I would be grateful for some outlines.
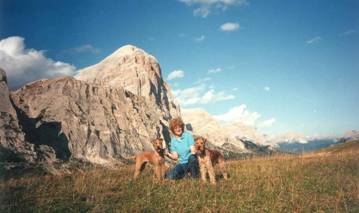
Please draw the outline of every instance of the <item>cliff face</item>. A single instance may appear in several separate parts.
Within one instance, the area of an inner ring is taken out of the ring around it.
[[[0,161],[25,161],[34,162],[36,158],[36,154],[34,150],[34,145],[30,144],[25,141],[25,136],[21,129],[19,125],[18,117],[9,97],[9,90],[8,90],[6,74],[4,70],[0,69],[0,132]]]
[[[20,120],[23,124],[23,129],[29,141],[37,145],[44,144],[50,146],[55,150],[57,159],[66,160],[72,158],[81,159],[95,163],[106,164],[115,161],[144,149],[150,149],[150,139],[161,135],[162,124],[160,120],[161,114],[154,108],[149,107],[144,98],[135,95],[121,88],[114,89],[109,87],[94,85],[68,77],[49,80],[38,81],[28,85],[11,94],[14,103],[18,108]]]

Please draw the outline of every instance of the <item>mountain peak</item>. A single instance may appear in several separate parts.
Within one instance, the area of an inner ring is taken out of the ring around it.
[[[125,45],[116,50],[115,53],[126,53],[130,54],[139,50],[143,52],[144,52],[143,50],[133,45],[129,44]]]
[[[81,69],[75,77],[80,80],[84,80],[90,82],[107,82],[108,85],[116,86],[126,86],[130,82],[123,81],[126,77],[130,78],[131,77],[138,78],[139,73],[144,73],[147,75],[152,72],[155,72],[158,77],[161,77],[161,72],[160,67],[156,58],[148,53],[142,49],[130,44],[128,44],[121,47],[101,61],[97,64]],[[118,84],[120,80],[122,83]]]
[[[121,47],[114,52],[105,59],[105,60],[112,59],[118,59],[127,56],[143,55],[154,59],[156,58],[152,56],[142,49],[136,46],[129,44],[128,44]]]
[[[93,83],[101,85],[105,85],[114,88],[122,88],[136,95],[144,97],[154,104],[159,106],[167,118],[180,114],[179,109],[175,103],[170,105],[171,100],[173,100],[171,92],[163,80],[160,66],[156,58],[143,50],[133,45],[125,45],[118,49],[113,53],[98,63],[89,67],[83,69],[79,71],[75,78],[92,84]]]

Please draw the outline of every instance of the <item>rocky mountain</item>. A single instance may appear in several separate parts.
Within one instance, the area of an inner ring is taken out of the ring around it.
[[[23,125],[23,129],[29,141],[36,145],[45,144],[52,147],[56,152],[57,158],[65,161],[71,158],[81,159],[95,163],[106,164],[120,160],[123,156],[130,155],[145,148],[150,148],[149,141],[161,134],[160,129],[161,124],[160,119],[160,114],[154,109],[149,108],[145,100],[141,97],[135,95],[121,88],[115,89],[108,87],[92,85],[82,81],[69,77],[38,81],[28,85],[11,94],[14,103],[18,108],[20,121]]]
[[[47,80],[39,80],[26,85],[9,95],[8,90],[2,90],[1,99],[7,100],[5,105],[2,100],[1,111],[2,115],[0,131],[2,147],[6,150],[21,150],[22,146],[28,145],[30,152],[36,154],[45,148],[46,153],[54,155],[56,160],[64,162],[73,159],[77,159],[92,163],[108,165],[121,161],[144,149],[153,149],[149,141],[156,137],[163,137],[169,142],[168,121],[172,118],[180,115],[179,106],[173,103],[170,88],[163,80],[160,67],[156,59],[139,48],[127,44],[99,63],[88,68],[82,69],[76,77],[64,77]],[[38,161],[39,157],[32,157],[33,161]],[[1,86],[6,82],[2,76]],[[12,140],[8,135],[14,135]],[[5,129],[10,125],[10,130]]]
[[[75,77],[63,77],[46,80],[39,80],[26,85],[16,91],[9,93],[6,83],[5,71],[1,71],[1,81],[0,106],[1,118],[0,122],[1,160],[19,159],[29,162],[65,162],[76,160],[98,164],[109,165],[123,161],[141,150],[152,149],[150,140],[157,137],[163,137],[168,143],[170,139],[168,123],[171,118],[182,116],[179,106],[175,104],[170,88],[163,79],[160,66],[155,57],[132,45],[125,45],[97,64],[80,70]],[[192,126],[195,134],[207,137],[215,147],[223,151],[229,156],[239,153],[266,153],[268,147],[260,145],[267,141],[265,137],[252,128],[241,124],[225,124],[219,123],[206,112],[197,109],[192,111],[186,109],[183,113],[184,120]]]

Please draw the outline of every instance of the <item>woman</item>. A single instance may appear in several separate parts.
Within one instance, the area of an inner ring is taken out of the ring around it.
[[[184,131],[184,124],[181,118],[175,118],[170,121],[170,129],[173,135],[171,139],[170,148],[170,152],[165,154],[174,160],[178,160],[177,165],[173,168],[166,174],[166,178],[171,179],[181,179],[187,175],[187,173],[190,173],[191,177],[198,178],[199,176],[199,169],[198,162],[197,158],[195,154],[194,139],[192,135],[188,132]]]

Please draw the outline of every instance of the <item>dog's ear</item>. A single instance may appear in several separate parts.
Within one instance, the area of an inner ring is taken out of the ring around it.
[[[205,138],[203,138],[204,144],[207,144],[208,140]]]

